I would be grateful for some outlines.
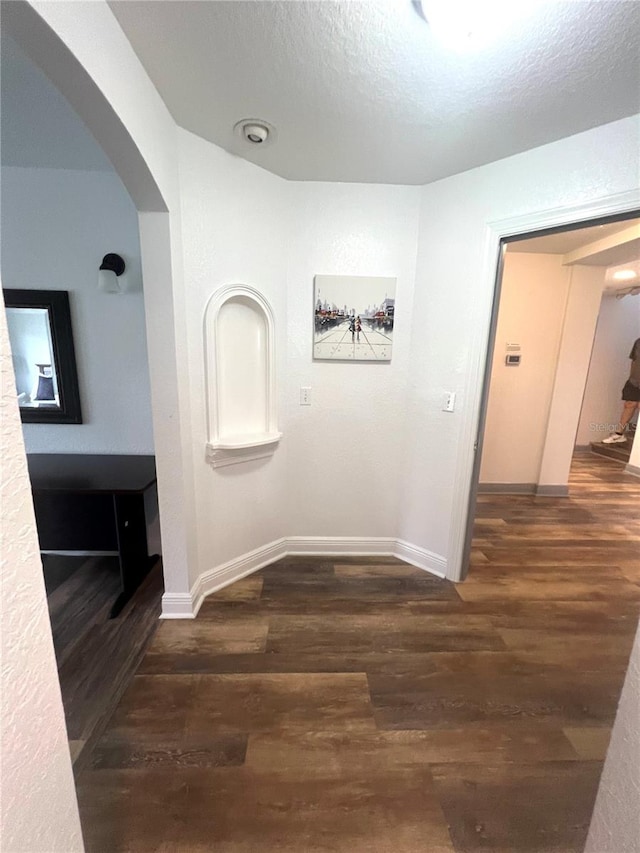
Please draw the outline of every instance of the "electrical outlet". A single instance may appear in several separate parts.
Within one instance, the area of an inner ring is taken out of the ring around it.
[[[442,410],[446,412],[454,412],[455,406],[456,392],[449,392],[445,394],[443,404]]]
[[[311,387],[300,387],[300,406],[311,406]]]

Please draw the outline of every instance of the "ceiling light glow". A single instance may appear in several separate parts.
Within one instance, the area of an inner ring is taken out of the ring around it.
[[[417,0],[418,9],[436,36],[449,47],[459,50],[465,50],[485,43],[494,39],[518,18],[522,17],[534,4],[535,0],[480,0]]]
[[[625,270],[620,270],[613,273],[613,279],[618,281],[622,281],[631,280],[637,277],[637,273],[630,269],[623,269]]]

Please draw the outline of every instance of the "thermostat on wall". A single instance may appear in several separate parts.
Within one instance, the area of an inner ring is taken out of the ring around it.
[[[507,354],[505,358],[505,364],[508,366],[519,366],[521,362],[521,354]]]

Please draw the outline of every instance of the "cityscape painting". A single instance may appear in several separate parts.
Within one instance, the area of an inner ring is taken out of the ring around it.
[[[396,279],[386,277],[316,275],[315,280],[314,309],[314,335],[313,356],[315,360],[358,361],[376,361],[387,362],[391,360],[393,340]]]

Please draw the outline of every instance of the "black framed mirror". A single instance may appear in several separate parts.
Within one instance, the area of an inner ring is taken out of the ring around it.
[[[4,298],[21,418],[24,423],[56,423],[81,424],[82,420],[68,291],[3,289]]]

